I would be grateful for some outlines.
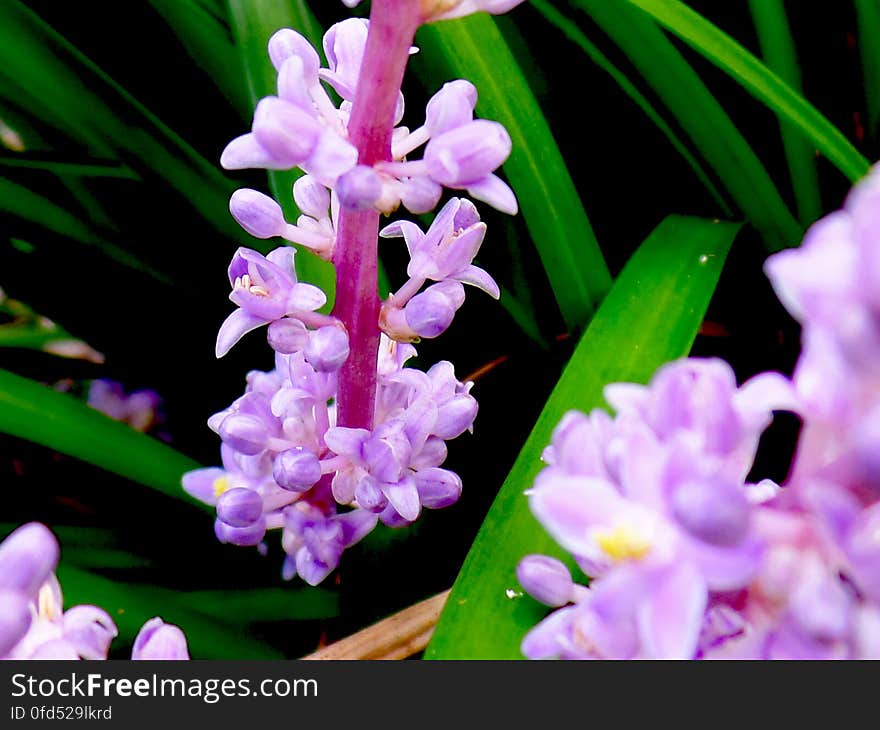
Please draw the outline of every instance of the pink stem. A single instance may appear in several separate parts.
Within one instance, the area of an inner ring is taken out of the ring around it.
[[[345,324],[350,338],[350,355],[340,372],[338,396],[338,426],[373,429],[379,339],[378,254],[379,215],[375,210],[353,211],[343,209],[340,213],[337,228],[337,239],[333,262],[336,266],[337,296],[333,314]],[[391,135],[396,107],[411,44],[421,19],[420,0],[373,0],[367,41],[349,126],[349,139],[358,148],[360,164],[369,165],[391,159]]]

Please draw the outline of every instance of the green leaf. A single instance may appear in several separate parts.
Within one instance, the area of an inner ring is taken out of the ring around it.
[[[339,595],[332,591],[312,586],[300,589],[278,588],[263,588],[251,590],[216,590],[194,591],[178,594],[181,605],[231,623],[240,624],[294,620],[308,620],[333,617],[339,614]]]
[[[789,210],[765,168],[725,111],[694,70],[654,22],[624,2],[610,3],[605,0],[570,0],[573,5],[587,13],[624,52],[688,134],[699,151],[716,173],[738,207],[760,232],[769,250],[776,250],[799,243],[802,237],[802,229]]]
[[[18,153],[20,154],[0,154],[0,167],[16,167],[37,170],[46,170],[59,175],[68,175],[80,177],[114,178],[134,180],[140,179],[132,170],[114,161],[101,162],[97,161],[75,161],[58,159],[50,156]]]
[[[184,492],[181,485],[181,477],[186,472],[199,467],[198,463],[160,442],[104,415],[71,396],[4,370],[0,370],[0,433],[10,434],[77,458],[157,490],[171,497],[204,506]]]
[[[727,73],[757,99],[800,130],[829,160],[854,182],[868,173],[869,163],[835,126],[830,122],[813,106],[739,43],[679,0],[626,0],[632,5],[638,7],[684,41],[711,62]]]
[[[801,76],[796,51],[783,0],[749,0],[750,8],[764,58],[768,66],[798,93],[802,92]],[[814,148],[791,122],[780,119],[780,127],[800,222],[806,226],[818,219],[822,211]]]
[[[156,616],[183,629],[186,635],[191,657],[199,659],[280,659],[284,658],[277,650],[243,632],[240,626],[216,620],[190,608],[182,603],[177,592],[152,585],[120,582],[61,563],[57,572],[64,596],[65,608],[81,604],[95,604],[109,613],[120,631],[113,648],[132,643],[137,633],[146,621]]]
[[[688,354],[719,278],[727,252],[740,226],[732,224],[672,216],[659,225],[628,262],[582,338],[526,442],[476,538],[452,590],[425,656],[431,659],[496,659],[521,658],[519,647],[524,634],[541,619],[547,609],[522,595],[515,576],[516,565],[525,554],[543,553],[565,558],[562,551],[531,515],[524,493],[542,467],[541,452],[550,442],[552,432],[564,414],[572,409],[587,411],[603,406],[602,388],[610,382],[647,382],[661,364]]]
[[[876,0],[855,0],[855,6],[858,24],[858,39],[862,63],[862,67],[867,104],[869,133],[873,137],[877,136],[880,119],[880,2]]]
[[[517,195],[524,219],[541,259],[567,326],[572,331],[581,331],[610,286],[610,275],[588,218],[546,119],[519,66],[493,19],[481,13],[465,18],[423,27],[415,40],[423,51],[411,61],[414,68],[436,85],[451,78],[467,78],[475,84],[479,92],[477,111],[479,116],[500,121],[511,135],[513,150],[503,169]]]
[[[84,570],[126,569],[148,568],[154,564],[148,559],[134,554],[127,550],[113,548],[65,546],[63,548],[63,560]]]
[[[95,248],[114,261],[125,266],[148,275],[166,284],[170,284],[171,280],[163,274],[145,264],[126,250],[97,234],[91,227],[69,212],[37,193],[10,180],[0,177],[0,213],[5,213],[24,221],[39,225],[55,234]]]
[[[116,157],[136,171],[148,173],[163,180],[220,232],[231,237],[239,235],[239,229],[228,213],[228,196],[233,188],[214,162],[209,162],[151,113],[99,67],[19,0],[6,0],[0,4],[0,94],[10,99],[44,124],[49,124],[89,148],[91,153],[104,157]]]
[[[310,40],[316,48],[321,48],[322,31],[304,0],[228,0],[234,33],[248,83],[252,110],[261,97],[276,93],[276,72],[270,61],[267,50],[268,39],[280,28],[288,27],[297,30]],[[335,295],[335,270],[332,265],[297,245],[296,267],[300,279],[320,287],[328,295],[328,301],[323,310],[330,311]],[[272,194],[282,207],[288,220],[295,221],[300,214],[292,197],[292,185],[303,172],[296,169],[288,171],[269,171],[268,176]]]
[[[154,9],[165,21],[169,27],[178,37],[195,64],[223,94],[243,118],[248,118],[252,110],[251,100],[229,29],[214,13],[194,0],[148,0]]]
[[[593,63],[610,76],[620,88],[658,129],[691,168],[698,179],[717,203],[721,211],[727,216],[732,216],[732,211],[700,162],[660,114],[656,110],[651,102],[608,58],[599,48],[592,43],[573,21],[561,13],[546,0],[532,0],[531,5],[543,15],[547,21],[558,28],[568,39],[586,53]]]

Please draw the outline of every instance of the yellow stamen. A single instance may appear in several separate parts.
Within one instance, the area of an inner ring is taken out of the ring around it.
[[[215,498],[218,498],[231,488],[228,477],[227,476],[223,476],[216,479],[213,484],[213,489]]]
[[[38,594],[38,614],[41,619],[52,621],[57,617],[56,608],[52,586],[48,583],[42,586]]]
[[[628,560],[638,560],[642,558],[650,551],[651,545],[628,527],[619,525],[613,529],[600,533],[596,539],[598,545],[606,555],[616,562]]]

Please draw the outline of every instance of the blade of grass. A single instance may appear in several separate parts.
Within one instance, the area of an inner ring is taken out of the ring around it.
[[[470,550],[424,657],[431,659],[498,659],[521,658],[519,647],[524,633],[538,622],[547,609],[522,595],[514,573],[517,563],[526,554],[543,553],[566,558],[532,516],[524,493],[542,467],[541,452],[550,442],[552,431],[566,412],[574,408],[586,411],[603,406],[602,389],[608,382],[646,382],[660,364],[688,354],[717,283],[727,253],[740,226],[732,224],[673,216],[661,223],[628,262],[582,338],[503,485]]]
[[[561,153],[541,109],[520,68],[493,19],[487,14],[476,14],[456,21],[422,27],[416,40],[422,51],[412,62],[413,67],[434,85],[451,78],[468,78],[479,90],[478,115],[501,122],[507,128],[513,143],[513,150],[503,169],[517,195],[528,230],[538,251],[567,327],[572,331],[581,331],[610,286],[611,278],[597,240]]]
[[[30,112],[43,123],[51,124],[102,156],[108,151],[135,170],[160,178],[177,190],[184,199],[221,233],[228,236],[239,236],[239,229],[228,213],[228,196],[233,188],[216,165],[207,160],[158,119],[101,69],[19,0],[5,0],[0,6],[0,92],[27,106]]]
[[[316,48],[321,48],[321,29],[304,0],[229,0],[230,16],[238,50],[248,84],[251,111],[261,97],[276,93],[276,72],[268,56],[267,45],[269,38],[280,28],[289,27],[298,31],[308,38]],[[323,289],[328,296],[328,302],[323,311],[331,311],[335,293],[335,271],[332,265],[298,246],[299,252],[296,258],[296,267],[300,278]],[[288,220],[295,221],[300,214],[292,197],[292,185],[302,173],[298,170],[285,171],[269,171],[268,175],[270,188],[274,197],[281,205]]]
[[[113,161],[79,161],[63,160],[48,156],[32,154],[20,154],[0,154],[0,167],[13,168],[23,168],[35,170],[45,170],[56,174],[83,177],[113,178],[133,180],[141,179],[133,170]]]
[[[801,75],[794,43],[783,0],[748,0],[763,56],[768,67],[772,70],[795,91],[802,93]],[[799,219],[802,225],[806,226],[818,219],[822,211],[815,157],[815,149],[791,122],[780,118],[780,127]]]
[[[252,109],[250,95],[238,61],[236,50],[228,27],[223,24],[218,17],[201,4],[192,0],[149,0],[150,4],[177,36],[192,59],[244,119],[250,116]]]
[[[605,0],[570,0],[571,4],[589,15],[621,49],[675,117],[716,174],[738,207],[760,232],[768,249],[775,250],[796,245],[802,239],[802,230],[783,200],[766,169],[728,115],[691,66],[654,22],[624,2],[610,4]]]
[[[199,467],[198,463],[160,442],[108,417],[73,397],[7,371],[0,369],[0,433],[10,434],[77,458],[157,490],[171,497],[204,506],[183,491],[180,481],[183,473]]]
[[[333,591],[321,588],[308,587],[300,589],[280,588],[263,588],[251,590],[209,590],[178,593],[178,600],[181,605],[230,623],[241,624],[294,620],[309,620],[333,617],[339,614],[339,595]]]
[[[139,259],[121,247],[96,234],[92,228],[64,209],[26,187],[0,177],[0,213],[5,213],[24,221],[39,225],[55,234],[98,249],[109,258],[120,264],[146,274],[163,283],[170,284],[171,280],[159,271],[147,266]]]
[[[858,39],[862,64],[862,68],[868,115],[868,125],[871,137],[875,138],[878,132],[878,123],[880,123],[880,2],[876,0],[854,0],[857,17],[858,29]]]
[[[813,106],[739,43],[680,0],[626,0],[632,5],[639,8],[729,75],[755,97],[782,118],[790,122],[804,134],[816,148],[853,182],[865,175],[869,168],[869,163],[836,127]]]
[[[117,648],[131,643],[145,621],[157,616],[182,628],[186,635],[191,656],[200,659],[279,659],[284,658],[277,650],[241,631],[239,627],[213,619],[182,604],[176,592],[156,586],[120,582],[62,563],[57,570],[64,594],[65,608],[81,604],[93,604],[102,608],[110,614],[120,632],[112,647]]]
[[[576,45],[602,70],[611,77],[620,88],[660,131],[679,154],[691,168],[697,178],[716,202],[724,216],[732,217],[733,213],[726,201],[699,161],[671,127],[657,111],[651,102],[610,60],[598,47],[593,44],[574,22],[556,9],[546,0],[532,0],[531,5],[543,15],[546,20],[560,30],[568,40]]]

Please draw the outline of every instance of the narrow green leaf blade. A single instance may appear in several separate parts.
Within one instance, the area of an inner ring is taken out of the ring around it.
[[[0,176],[0,213],[4,213],[21,220],[41,226],[55,234],[95,248],[114,261],[136,271],[144,273],[166,284],[171,283],[170,279],[160,272],[146,265],[139,259],[123,248],[95,233],[92,228],[70,212],[30,189]]]
[[[480,90],[477,111],[480,116],[501,122],[510,134],[514,149],[503,169],[517,195],[524,219],[540,256],[567,326],[572,331],[581,331],[610,286],[611,278],[591,225],[546,119],[516,60],[493,19],[483,13],[422,28],[416,40],[425,59],[414,58],[413,64],[435,84],[453,78],[468,78]]]
[[[207,77],[224,95],[244,119],[251,113],[250,97],[229,30],[218,17],[194,0],[149,0],[154,9],[164,20],[172,31],[177,35],[195,64],[202,69]]]
[[[179,594],[179,601],[181,605],[224,621],[243,625],[255,623],[294,620],[309,620],[333,617],[339,614],[339,594],[329,590],[310,586],[301,589],[279,588],[263,588],[251,590],[215,590],[193,591]]]
[[[802,92],[801,74],[794,43],[783,0],[749,0],[750,8],[764,58],[768,66],[798,93]],[[805,227],[819,218],[822,211],[814,148],[791,122],[780,118],[780,127],[798,212],[799,219]]]
[[[198,463],[160,442],[108,417],[73,397],[7,371],[0,369],[0,432],[28,440],[77,458],[157,490],[176,499],[182,499],[201,505],[182,490],[181,477],[186,472],[199,467]]]
[[[119,635],[112,646],[131,644],[144,622],[156,616],[180,627],[186,635],[191,657],[199,659],[280,659],[285,658],[277,650],[241,631],[241,627],[213,619],[184,605],[180,600],[177,592],[152,585],[120,582],[62,563],[57,572],[64,593],[65,609],[73,605],[86,604],[96,605],[108,612],[119,630]]]
[[[117,157],[136,171],[144,171],[159,177],[178,191],[182,198],[220,232],[231,237],[239,235],[239,229],[228,213],[228,197],[232,187],[215,163],[210,162],[147,109],[99,67],[19,0],[0,2],[0,96],[8,97],[44,123],[54,126],[96,154]]]
[[[610,382],[647,382],[658,366],[689,352],[719,277],[727,253],[740,226],[733,224],[672,216],[659,225],[629,261],[590,324],[526,442],[474,542],[454,586],[425,656],[431,659],[496,659],[521,658],[519,646],[524,634],[542,618],[542,608],[534,601],[514,597],[520,590],[515,575],[516,565],[525,554],[542,553],[566,557],[531,515],[524,493],[542,467],[541,452],[550,442],[552,431],[566,412],[572,409],[586,411],[603,406],[602,388]]]
[[[862,63],[862,68],[868,115],[868,124],[871,137],[877,136],[880,121],[880,0],[855,0],[858,26],[858,39]]]
[[[789,210],[764,166],[726,112],[687,61],[651,19],[625,3],[609,3],[605,0],[570,0],[572,5],[586,12],[623,51],[677,119],[696,147],[716,173],[738,207],[760,232],[768,248],[774,250],[796,245],[802,239],[802,229]]]
[[[532,0],[532,5],[544,16],[547,21],[558,28],[570,41],[576,45],[602,70],[611,77],[620,88],[660,131],[678,153],[692,169],[695,175],[717,203],[721,211],[727,216],[732,216],[732,212],[714,183],[704,169],[702,164],[691,152],[687,146],[659,113],[651,102],[610,60],[578,27],[573,21],[561,13],[546,0]]]
[[[739,43],[685,4],[679,0],[626,0],[631,4],[641,9],[742,85],[752,95],[779,115],[793,124],[835,165],[854,182],[869,172],[869,163],[836,127],[813,106]]]

